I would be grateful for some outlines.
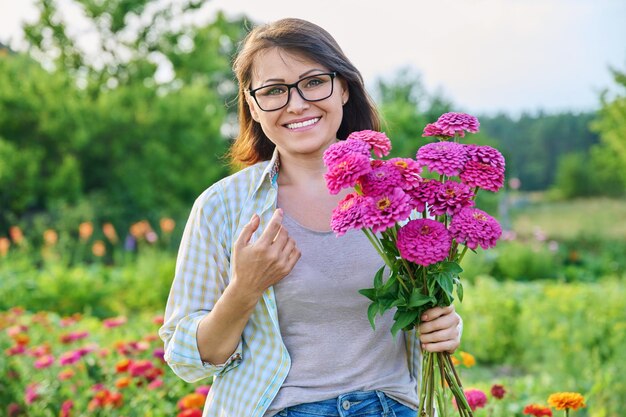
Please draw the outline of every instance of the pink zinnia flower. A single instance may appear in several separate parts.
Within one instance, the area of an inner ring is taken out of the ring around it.
[[[70,368],[66,368],[59,372],[57,376],[59,380],[66,380],[72,378],[75,374],[74,370]]]
[[[499,168],[504,172],[505,164],[505,160],[501,153],[496,149],[489,146],[481,146],[471,144],[473,145],[465,145],[466,152],[468,157],[468,161],[473,161],[481,163],[486,164],[495,168]]]
[[[12,356],[24,354],[26,352],[26,348],[25,345],[19,344],[17,344],[5,350],[5,352],[8,356]]]
[[[411,196],[413,207],[420,212],[425,210],[427,204],[432,205],[435,201],[437,195],[444,185],[437,180],[431,179],[423,179],[417,187],[406,192]]]
[[[349,141],[345,140],[337,142],[329,146],[324,153],[323,158],[324,164],[329,168],[342,160],[347,155],[352,153],[367,156],[369,159],[371,146],[367,143],[361,140],[355,140],[357,139]]]
[[[469,249],[476,249],[479,245],[484,249],[490,248],[495,246],[502,233],[501,227],[495,219],[483,211],[475,208],[464,208],[452,218],[450,225],[450,233],[457,242],[465,244]]]
[[[76,350],[77,351],[69,351],[64,353],[59,357],[59,361],[60,365],[70,365],[75,363],[79,361],[83,355],[81,355],[81,352]]]
[[[195,390],[196,393],[201,394],[205,396],[207,396],[211,388],[211,385],[204,385],[202,386],[198,386]]]
[[[487,397],[485,393],[480,390],[476,389],[469,389],[464,391],[465,395],[469,405],[472,411],[474,411],[478,408],[484,408],[487,402]]]
[[[40,385],[36,383],[32,383],[27,386],[25,390],[25,403],[29,405],[33,403],[35,401],[40,397],[38,390],[39,386]]]
[[[162,379],[158,378],[150,382],[147,387],[148,389],[152,390],[160,388],[164,383]]]
[[[155,366],[148,360],[138,360],[130,363],[128,370],[129,374],[134,377],[143,376],[151,369]]]
[[[443,224],[437,221],[429,219],[416,219],[410,221],[405,225],[399,229],[397,237],[397,247],[402,258],[422,266],[428,266],[444,260],[448,256],[452,239],[448,232]]]
[[[363,130],[361,131],[357,131],[352,133],[348,136],[347,141],[356,140],[360,140],[365,142],[370,145],[373,152],[379,158],[388,155],[391,149],[391,143],[388,137],[384,133],[370,130]]]
[[[362,208],[365,202],[364,197],[363,197],[356,193],[350,193],[344,198],[332,212],[331,227],[336,236],[341,236],[351,229],[358,229],[362,227]]]
[[[35,361],[34,365],[36,369],[42,369],[50,367],[54,362],[54,357],[51,355],[45,355],[41,357],[40,357]]]
[[[471,187],[478,187],[490,191],[496,192],[504,185],[504,169],[495,167],[479,162],[473,161],[469,161],[465,166],[464,170],[459,177],[461,181]]]
[[[400,171],[388,163],[383,164],[372,168],[372,170],[358,179],[360,185],[364,195],[369,195],[373,196],[383,194],[391,191],[395,188],[403,185],[403,179]]]
[[[423,145],[417,152],[416,158],[420,166],[426,166],[429,171],[449,176],[456,176],[461,172],[467,161],[467,156],[465,148],[460,144],[453,142],[444,141]]]
[[[402,177],[404,184],[402,187],[405,190],[416,188],[421,183],[422,179],[420,175],[421,171],[421,166],[415,160],[408,158],[391,158],[387,163],[395,167],[400,173]]]
[[[153,352],[153,357],[158,359],[163,362],[165,362],[164,357],[164,349],[162,348],[155,348]]]
[[[103,320],[103,323],[104,327],[108,328],[112,328],[120,326],[126,323],[127,321],[126,317],[122,316],[118,316],[120,317],[116,317]]]
[[[71,400],[67,400],[62,403],[62,404],[59,417],[70,417],[71,415],[71,410],[73,409],[74,405],[73,401]]]
[[[347,154],[345,157],[338,161],[331,167],[330,167],[324,176],[326,180],[327,186],[331,194],[336,194],[343,188],[351,187],[355,185],[359,177],[368,173],[371,169],[369,157],[358,154]]]
[[[427,124],[423,131],[423,133],[422,137],[429,137],[433,136],[440,137],[444,137],[448,138],[452,136],[445,133],[443,131],[438,125],[434,123],[429,123],[431,124]]]
[[[163,325],[164,323],[164,319],[163,315],[157,315],[153,317],[152,322],[157,325]]]
[[[458,133],[460,137],[464,137],[466,131],[473,133],[478,133],[480,124],[477,118],[468,114],[451,112],[443,114],[439,117],[435,124],[441,129],[443,133],[449,136],[453,136]]]
[[[365,203],[363,207],[363,226],[371,228],[374,233],[381,232],[392,226],[397,222],[405,220],[410,214],[412,210],[411,203],[411,197],[398,187],[391,192],[377,196],[369,196],[365,197]]]
[[[20,405],[17,403],[10,403],[7,407],[7,413],[8,417],[18,417],[22,412]]]
[[[474,206],[474,202],[472,198],[474,194],[468,185],[451,180],[449,180],[444,183],[435,196],[435,200],[432,204],[429,210],[432,214],[437,215],[448,214],[453,215],[466,207],[470,207]]]

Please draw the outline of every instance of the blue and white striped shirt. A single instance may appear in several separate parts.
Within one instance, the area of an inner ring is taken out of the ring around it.
[[[258,238],[270,220],[276,207],[277,195],[278,154],[276,150],[271,160],[258,163],[215,183],[199,196],[193,206],[180,245],[174,278],[165,312],[165,321],[159,332],[165,344],[165,359],[174,372],[190,383],[213,375],[214,381],[205,405],[203,417],[262,417],[270,405],[289,372],[291,361],[281,337],[273,288],[269,288],[258,303],[245,328],[240,342],[235,352],[223,365],[210,365],[201,360],[196,339],[198,324],[205,315],[210,312],[227,286],[231,275],[230,258],[234,242],[255,212],[260,215],[260,224],[251,241]],[[421,377],[421,350],[416,330],[406,332],[409,371],[418,382]]]

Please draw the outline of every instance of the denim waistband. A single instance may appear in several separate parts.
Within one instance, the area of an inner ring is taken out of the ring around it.
[[[377,417],[391,415],[388,400],[383,391],[355,391],[338,396],[335,398],[311,403],[307,403],[289,407],[281,411],[277,416],[285,417],[290,415],[289,412],[295,412],[313,416],[328,417],[341,417],[362,416],[370,414]]]

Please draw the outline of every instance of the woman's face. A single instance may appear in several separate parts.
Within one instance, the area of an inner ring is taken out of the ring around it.
[[[300,158],[321,157],[328,146],[336,141],[336,134],[343,118],[343,105],[348,99],[348,91],[346,83],[335,77],[331,96],[321,101],[311,102],[304,100],[295,88],[291,88],[289,102],[285,107],[274,111],[263,111],[248,93],[246,97],[253,119],[260,124],[267,137],[275,144],[282,156],[291,156]],[[293,54],[278,48],[273,48],[260,53],[256,58],[252,71],[252,83],[250,88],[254,89],[267,85],[279,83],[291,84],[311,75],[333,72],[332,69],[299,55]]]

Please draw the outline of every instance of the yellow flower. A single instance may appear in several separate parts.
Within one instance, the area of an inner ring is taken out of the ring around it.
[[[451,356],[451,359],[454,366],[457,366],[461,364],[461,361],[457,358],[455,356]]]
[[[573,392],[561,392],[559,393],[555,393],[549,396],[548,400],[548,404],[552,407],[558,410],[572,409],[574,410],[585,407],[584,398],[581,394]]]
[[[469,353],[461,351],[460,353],[463,363],[463,365],[469,368],[475,365],[476,363],[474,356]]]

